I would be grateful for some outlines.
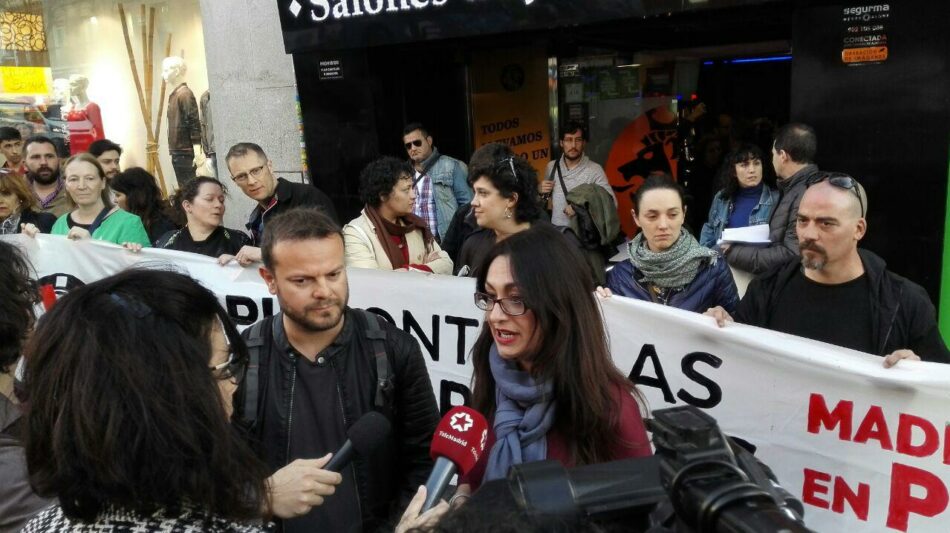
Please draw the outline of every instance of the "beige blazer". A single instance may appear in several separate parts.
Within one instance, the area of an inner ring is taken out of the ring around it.
[[[393,267],[379,239],[376,234],[375,229],[364,210],[361,215],[347,224],[343,228],[346,265],[351,267],[368,268],[393,271]],[[426,261],[426,254],[422,231],[417,230],[406,234],[406,241],[409,248],[409,262],[413,264],[424,264],[437,274],[451,275],[453,271],[453,263],[447,253],[439,247],[438,243],[433,242],[433,251],[438,253],[438,258],[432,261]]]

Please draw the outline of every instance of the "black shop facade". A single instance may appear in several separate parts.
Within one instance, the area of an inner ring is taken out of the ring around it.
[[[405,123],[422,122],[430,131],[440,152],[466,161],[477,147],[489,142],[504,142],[541,172],[548,161],[558,156],[559,129],[569,120],[584,122],[589,133],[586,155],[603,166],[619,200],[624,232],[635,232],[629,212],[633,192],[650,172],[664,171],[715,193],[717,162],[738,141],[757,142],[767,149],[774,128],[790,121],[807,122],[819,132],[819,167],[851,173],[860,179],[870,194],[869,232],[862,244],[887,259],[890,268],[924,285],[937,305],[943,291],[947,191],[950,76],[947,66],[950,39],[939,25],[950,16],[950,4],[913,0],[897,3],[849,3],[736,0],[277,0],[286,51],[293,55],[310,180],[332,197],[344,221],[359,214],[358,173],[370,161],[382,155],[405,157],[400,134]],[[694,129],[677,131],[680,119],[703,109]],[[908,206],[927,216],[907,217]]]

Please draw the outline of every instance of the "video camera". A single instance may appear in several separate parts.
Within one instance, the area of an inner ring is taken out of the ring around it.
[[[658,410],[646,424],[652,433],[656,452],[653,457],[583,466],[567,470],[557,461],[545,461],[513,466],[506,481],[517,505],[526,514],[558,517],[568,523],[590,522],[616,525],[624,523],[632,530],[638,529],[654,533],[676,532],[759,533],[769,532],[802,533],[811,531],[803,525],[803,505],[779,485],[773,473],[748,451],[723,434],[714,419],[696,408],[689,406]]]

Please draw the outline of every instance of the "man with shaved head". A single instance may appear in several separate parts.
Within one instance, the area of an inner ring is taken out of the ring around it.
[[[888,270],[881,257],[857,247],[867,230],[867,197],[863,188],[853,177],[844,174],[819,172],[809,183],[800,203],[796,217],[799,257],[771,269],[750,284],[736,311],[736,321],[813,339],[885,357],[883,366],[890,367],[904,359],[950,363],[950,354],[938,331],[934,307],[922,287]],[[723,325],[732,318],[718,306],[706,312]]]

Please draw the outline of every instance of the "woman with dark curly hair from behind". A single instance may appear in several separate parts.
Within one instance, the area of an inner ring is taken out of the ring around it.
[[[30,405],[27,417],[26,456],[32,486],[39,494],[59,501],[27,523],[24,532],[94,531],[258,532],[265,508],[267,471],[230,423],[233,394],[247,367],[247,347],[213,294],[186,275],[159,270],[130,270],[71,291],[42,318],[26,349],[27,371],[26,376]]]
[[[21,413],[21,406],[14,392],[14,375],[23,342],[28,336],[35,318],[33,307],[38,298],[31,280],[31,267],[15,245],[5,241],[0,241],[0,481],[0,533],[10,533],[19,531],[29,518],[53,502],[37,496],[29,485],[21,436],[25,425]]]
[[[343,227],[346,266],[401,271],[413,270],[451,275],[453,264],[447,253],[441,249],[425,221],[412,213],[416,195],[412,179],[414,171],[408,163],[392,157],[382,157],[366,165],[360,176],[360,195],[365,204],[360,216]]]

